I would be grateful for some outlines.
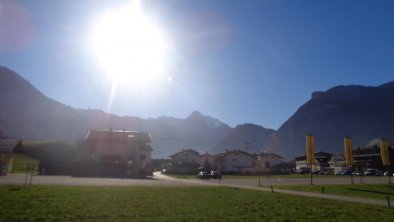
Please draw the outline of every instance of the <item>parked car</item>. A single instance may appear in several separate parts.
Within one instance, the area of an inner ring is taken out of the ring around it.
[[[210,178],[217,179],[221,179],[222,177],[220,172],[216,171],[211,171],[209,175]]]
[[[295,173],[300,174],[306,174],[310,172],[311,171],[307,168],[299,168],[301,169],[297,169],[296,168]]]
[[[341,170],[343,171],[335,172],[335,175],[339,175],[342,176],[347,175],[351,175],[351,172],[348,170]]]
[[[325,170],[324,168],[323,174],[326,175],[334,175],[335,173],[334,174],[334,169],[330,168],[326,168]]]
[[[340,172],[335,172],[335,175],[342,175],[343,171],[338,171]]]
[[[384,174],[384,176],[390,176],[388,175],[394,176],[394,172],[393,174],[391,171],[385,171]]]
[[[377,169],[368,168],[364,173],[365,176],[375,176],[377,172]]]
[[[200,171],[197,175],[196,177],[200,179],[209,179],[209,176],[207,172],[205,171]]]
[[[375,174],[377,176],[384,176],[384,172],[379,170],[377,170]]]
[[[355,171],[351,174],[354,176],[362,176],[363,174],[362,173],[358,171]]]

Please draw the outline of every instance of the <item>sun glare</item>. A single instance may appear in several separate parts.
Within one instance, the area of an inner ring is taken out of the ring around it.
[[[124,84],[136,86],[146,86],[153,83],[163,77],[165,66],[165,56],[167,44],[163,34],[159,27],[146,16],[141,9],[138,0],[134,0],[132,3],[121,8],[108,12],[98,19],[93,29],[91,40],[100,64],[112,78],[115,81],[120,84]]]

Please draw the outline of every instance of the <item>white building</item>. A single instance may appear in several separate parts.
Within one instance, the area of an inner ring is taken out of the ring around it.
[[[268,152],[262,152],[257,154],[256,155],[256,161],[257,170],[260,171],[271,171],[272,167],[279,165],[283,163],[282,159],[284,158],[274,153]]]
[[[348,168],[346,165],[346,163],[345,158],[343,153],[336,153],[332,155],[330,161],[329,159],[328,163],[330,167],[330,168],[334,169],[334,172],[337,173],[342,171]]]
[[[243,151],[239,150],[232,150],[226,152],[222,154],[221,161],[221,170],[225,172],[254,172],[255,170],[255,158],[253,155]]]
[[[318,152],[315,152],[315,163],[312,167],[312,171],[322,171],[327,167],[329,167],[328,161],[331,159],[332,154],[320,151],[316,151]],[[311,165],[307,165],[307,156],[305,155],[301,155],[303,156],[299,156],[295,157],[296,166],[296,170],[303,170],[310,169]]]
[[[200,153],[192,149],[184,149],[181,151],[171,155],[172,162],[178,164],[200,164]]]

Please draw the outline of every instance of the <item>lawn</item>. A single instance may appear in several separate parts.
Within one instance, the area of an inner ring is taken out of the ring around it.
[[[355,184],[351,185],[349,184],[347,185],[324,185],[324,192],[327,194],[333,194],[349,196],[369,198],[380,199],[386,199],[388,195],[394,203],[394,184]],[[280,186],[276,186],[277,188],[301,191],[314,192],[322,192],[322,185],[282,185]]]
[[[169,221],[262,221],[381,221],[394,221],[394,210],[386,207],[379,207],[327,200],[302,197],[225,187],[96,187],[34,186],[30,187],[16,186],[0,186],[0,221]]]

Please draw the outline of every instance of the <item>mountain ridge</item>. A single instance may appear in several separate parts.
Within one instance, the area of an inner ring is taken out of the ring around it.
[[[149,132],[153,139],[152,144],[154,157],[165,157],[186,147],[190,147],[195,149],[202,153],[210,150],[231,130],[230,126],[211,116],[205,116],[198,111],[194,111],[184,119],[180,118],[162,116],[157,118],[150,118],[144,119],[133,116],[119,116],[105,112],[99,109],[77,109],[63,104],[46,96],[26,80],[10,69],[0,66],[0,104],[8,104],[0,110],[0,127],[5,135],[17,136],[27,140],[60,140],[76,144],[85,137],[88,130],[99,129],[123,129]]]
[[[324,92],[313,92],[310,100],[305,103],[286,121],[281,125],[274,135],[270,145],[270,149],[287,157],[305,153],[305,135],[310,133],[315,135],[317,149],[333,152],[343,152],[343,137],[348,136],[352,137],[354,146],[362,146],[368,143],[370,140],[384,136],[392,140],[394,133],[394,82],[389,82],[376,87],[355,85],[333,87]]]
[[[374,139],[384,136],[390,141],[394,141],[394,80],[377,86],[345,85],[335,86],[325,91],[312,92],[311,98],[299,107],[296,112],[280,126],[277,131],[250,123],[240,124],[233,128],[213,117],[203,115],[198,111],[194,111],[184,119],[166,116],[144,119],[132,116],[119,116],[96,109],[76,109],[56,101],[44,95],[30,83],[11,70],[0,66],[0,104],[5,104],[0,110],[0,129],[7,135],[20,137],[26,140],[59,140],[76,143],[84,138],[88,130],[99,129],[123,129],[150,132],[152,136],[153,158],[163,158],[184,148],[192,148],[202,153],[208,152],[215,153],[221,152],[226,149],[243,149],[253,152],[267,151],[274,152],[286,158],[291,158],[297,155],[305,154],[305,135],[311,133],[315,135],[316,149],[328,152],[343,152],[343,137],[352,136],[354,146],[362,146]]]

